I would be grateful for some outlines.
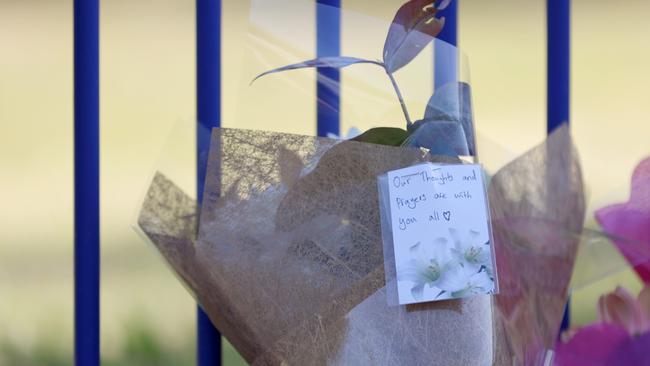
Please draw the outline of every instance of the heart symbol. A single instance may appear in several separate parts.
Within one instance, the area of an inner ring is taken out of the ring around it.
[[[451,213],[450,211],[446,211],[444,212],[443,213],[443,217],[448,221],[450,221]]]

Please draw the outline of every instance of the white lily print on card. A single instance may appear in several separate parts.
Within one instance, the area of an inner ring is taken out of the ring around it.
[[[401,269],[397,276],[397,281],[406,281],[414,283],[411,292],[414,299],[418,301],[422,299],[425,286],[432,287],[437,287],[437,283],[444,277],[446,272],[450,267],[452,260],[446,239],[442,238],[438,238],[432,244],[424,245],[419,242],[414,245],[410,248],[411,258],[408,262],[401,265]]]
[[[454,242],[454,246],[451,250],[454,257],[457,260],[465,266],[477,272],[485,271],[490,278],[494,278],[493,272],[493,268],[490,251],[489,242],[482,242],[480,239],[480,233],[473,230],[469,230],[468,234],[464,235],[454,228],[450,228],[449,232]]]
[[[452,298],[464,297],[469,295],[491,293],[494,289],[494,282],[485,270],[476,271],[474,267],[469,266],[462,262],[455,262],[454,265],[449,267],[444,276],[435,285],[443,291],[449,293]]]

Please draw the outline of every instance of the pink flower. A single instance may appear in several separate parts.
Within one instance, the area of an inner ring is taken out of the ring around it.
[[[559,342],[556,348],[555,366],[561,366],[650,365],[650,355],[647,351],[650,347],[650,286],[646,286],[640,293],[638,298],[634,298],[625,288],[618,287],[614,292],[603,296],[599,299],[598,308],[599,323],[586,326],[572,332],[573,334],[567,342]]]
[[[636,167],[632,177],[630,198],[628,202],[609,206],[596,211],[596,219],[606,232],[625,239],[614,240],[617,248],[635,269],[641,278],[646,284],[650,283],[650,158],[647,158]]]
[[[610,358],[622,344],[630,338],[625,329],[616,324],[598,323],[580,328],[567,343],[558,342],[554,363],[555,366],[600,366],[611,365],[608,361]]]
[[[619,287],[613,292],[604,296],[601,296],[598,302],[598,314],[600,322],[617,324],[624,328],[630,335],[635,336],[650,331],[650,287],[646,286],[640,293],[636,300],[628,291],[621,287]]]
[[[585,366],[650,365],[650,299],[650,157],[638,164],[632,176],[631,193],[628,202],[605,207],[596,212],[596,218],[606,232],[614,236],[614,243],[622,254],[633,267],[646,285],[636,299],[624,288],[619,287],[612,293],[602,296],[598,302],[598,312],[599,322],[571,331],[568,341],[557,342],[555,366]]]

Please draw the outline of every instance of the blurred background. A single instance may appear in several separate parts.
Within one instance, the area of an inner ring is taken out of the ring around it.
[[[177,172],[185,187],[193,187],[193,134],[175,134],[176,128],[191,129],[195,115],[195,42],[194,1],[184,0],[102,1],[101,10],[101,120],[102,358],[105,365],[192,365],[195,358],[195,303],[153,248],[132,229],[139,203],[153,171],[161,164],[161,153],[172,142],[184,167]],[[0,273],[0,365],[68,365],[72,363],[73,281],[73,219],[72,0],[0,0]],[[624,2],[573,0],[572,73],[572,131],[582,159],[589,193],[588,222],[593,225],[593,209],[627,199],[630,175],[635,165],[650,152],[650,106],[645,88],[650,82],[649,3],[642,0],[628,0]],[[546,131],[546,72],[545,1],[534,0],[505,0],[498,2],[460,1],[459,45],[470,60],[476,125],[485,138],[509,151],[501,164],[543,141]],[[257,97],[267,95],[266,103],[286,112],[286,118],[267,116],[263,110],[238,109],[240,98],[249,95],[248,82],[265,69],[315,56],[314,4],[304,0],[223,0],[223,127],[264,129],[305,134],[315,134],[314,71],[302,71],[256,82]],[[379,59],[386,28],[401,0],[344,0],[342,54]],[[382,98],[355,98],[354,90],[343,89],[342,132],[353,126],[363,129],[380,124],[402,126],[398,105],[378,110],[371,103],[383,103]],[[593,318],[597,296],[621,283],[636,292],[640,286],[630,271],[625,271],[579,291],[572,303],[574,322],[583,323]],[[424,54],[396,76],[407,97],[416,107],[430,92],[431,55]],[[250,22],[271,27],[276,23],[286,44],[263,41],[267,46],[285,46],[287,52],[280,58],[265,57],[267,49],[251,47]],[[343,70],[342,83],[364,90],[363,80],[385,77],[376,71],[360,67]],[[242,364],[234,351],[226,345],[226,365]],[[364,119],[362,111],[373,111]]]

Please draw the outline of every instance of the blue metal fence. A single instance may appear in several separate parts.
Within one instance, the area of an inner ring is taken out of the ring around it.
[[[317,136],[325,136],[329,133],[340,135],[340,117],[339,113],[340,105],[340,88],[337,86],[340,81],[340,70],[333,68],[323,68],[317,70]],[[340,48],[341,16],[340,12],[341,0],[317,0],[316,12],[317,44],[316,49],[317,57],[334,56],[340,56]],[[331,83],[325,83],[327,79]]]
[[[75,361],[77,365],[99,365],[100,353],[99,285],[100,281],[99,212],[100,208],[99,183],[99,0],[74,0],[74,167],[74,228],[75,248],[74,252],[75,280]]]
[[[457,77],[457,72],[458,60],[455,54],[444,50],[444,44],[439,42],[434,42],[434,87],[441,86],[449,82],[455,81]],[[452,1],[447,8],[440,12],[440,16],[445,18],[445,25],[438,36],[439,39],[455,46],[458,46],[458,1]]]
[[[74,0],[74,82],[75,222],[75,361],[77,365],[100,365],[99,295],[100,258],[99,235],[99,0]],[[221,99],[221,0],[196,0],[197,82],[197,197],[201,198],[211,128],[220,126]],[[548,132],[569,120],[570,36],[570,0],[547,0],[548,36]],[[341,24],[340,10],[341,0],[317,0],[317,56],[339,56]],[[321,137],[330,132],[340,134],[339,93],[321,82],[322,76],[337,81],[341,78],[338,70],[325,69],[320,71],[317,86],[318,103],[317,110],[317,132]],[[197,338],[197,359],[200,366],[221,365],[221,340],[219,334],[202,310],[198,309]],[[447,22],[440,38],[449,43],[457,45],[458,0],[452,2],[443,14]],[[436,84],[441,84],[445,75],[435,71]],[[568,313],[563,326],[568,326]]]
[[[570,12],[571,2],[568,0],[547,0],[547,7],[547,83],[547,118],[548,132],[552,132],[556,128],[563,123],[569,122],[570,114],[569,112],[570,100]]]
[[[213,127],[219,127],[221,122],[221,0],[196,0],[196,63],[197,67],[196,82],[197,114],[196,144],[197,152],[197,202],[202,202],[203,189],[206,172],[210,140],[210,132]],[[221,335],[201,308],[197,308],[197,363],[201,366],[221,365]]]
[[[571,0],[547,0],[547,130],[549,134],[559,126],[570,121],[570,39],[571,33],[570,29],[571,5]],[[568,329],[570,324],[570,306],[567,302],[561,327],[562,331]]]

